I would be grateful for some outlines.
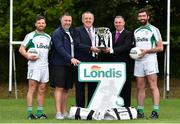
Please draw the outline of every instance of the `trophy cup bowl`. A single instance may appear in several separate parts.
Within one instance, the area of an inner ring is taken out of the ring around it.
[[[99,48],[102,52],[102,50],[107,48],[108,46],[108,42],[109,42],[107,37],[108,35],[109,28],[103,27],[98,27],[100,28],[96,28],[95,32],[95,36],[96,35],[98,40],[97,41],[97,48]]]

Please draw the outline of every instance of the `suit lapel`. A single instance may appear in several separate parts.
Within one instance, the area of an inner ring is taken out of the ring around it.
[[[82,27],[82,29],[84,37],[88,38],[90,40],[91,42],[91,40],[88,33],[85,28],[86,27]]]
[[[69,29],[70,34],[73,39],[74,37],[74,33],[73,29]]]
[[[112,42],[113,46],[115,46],[115,36],[116,32],[113,32],[112,35],[112,40],[113,44]]]

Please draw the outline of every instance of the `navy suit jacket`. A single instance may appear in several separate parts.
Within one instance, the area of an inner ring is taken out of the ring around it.
[[[96,58],[92,56],[92,53],[90,49],[92,45],[91,40],[89,36],[87,31],[86,30],[84,26],[82,26],[76,29],[76,40],[74,41],[78,42],[75,44],[78,44],[76,48],[75,49],[75,57],[81,61],[86,62],[91,62],[96,61]]]
[[[62,27],[57,28],[53,33],[52,36],[52,42],[51,46],[50,55],[49,60],[50,58],[50,64],[55,65],[71,65],[71,58],[72,60],[71,53],[71,44],[69,35],[66,33]],[[73,42],[76,42],[74,41],[75,39],[75,35],[74,30],[71,29],[69,30],[72,38],[73,38]]]

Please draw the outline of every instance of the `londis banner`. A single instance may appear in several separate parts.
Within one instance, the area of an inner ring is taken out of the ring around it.
[[[126,64],[124,63],[107,63],[103,62],[103,63],[98,62],[94,63],[90,62],[82,62],[78,67],[78,72],[79,72],[78,76],[80,76],[78,78],[80,82],[97,82],[98,84],[98,85],[94,94],[89,105],[88,104],[88,108],[100,111],[111,108],[117,108],[124,105],[124,100],[119,95],[124,85],[126,78]]]

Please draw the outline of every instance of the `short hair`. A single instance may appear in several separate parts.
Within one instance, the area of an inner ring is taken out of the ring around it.
[[[120,18],[124,20],[122,21],[125,21],[123,16],[119,15],[115,16],[114,21],[116,18]]]
[[[60,16],[59,20],[61,21],[64,16],[70,16],[72,15],[68,12],[64,12],[66,13],[62,13],[64,14]]]
[[[137,14],[137,16],[140,12],[141,13],[145,12],[147,15],[147,16],[151,16],[150,15],[147,9],[143,8],[139,10]]]
[[[82,13],[82,20],[85,14],[92,14],[94,19],[94,14],[93,13],[89,11],[86,11]]]
[[[39,14],[36,16],[36,21],[43,19],[46,21],[45,17],[43,15]]]

